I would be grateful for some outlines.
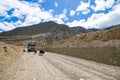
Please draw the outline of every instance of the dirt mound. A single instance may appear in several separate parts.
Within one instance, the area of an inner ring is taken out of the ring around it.
[[[18,50],[18,47],[8,44],[4,43],[5,42],[0,42],[0,73],[2,73],[2,72],[6,67],[10,65],[12,61],[14,61],[17,57],[18,59],[18,54],[19,56],[22,50],[20,47]]]

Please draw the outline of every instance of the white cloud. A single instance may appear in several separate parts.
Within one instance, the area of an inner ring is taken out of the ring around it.
[[[14,23],[3,22],[1,23],[0,24],[0,29],[7,31],[15,28],[16,27],[12,24]]]
[[[24,26],[26,26],[36,24],[42,21],[51,21],[51,20],[61,24],[64,24],[64,21],[69,19],[68,18],[67,16],[68,10],[66,9],[64,9],[63,12],[57,15],[53,15],[54,11],[54,10],[51,9],[47,11],[45,11],[43,7],[42,9],[40,6],[40,4],[34,3],[28,3],[24,1],[12,0],[0,0],[0,16],[4,16],[8,19],[14,16],[18,17],[18,18],[22,19],[24,18],[23,15],[27,16],[26,17],[24,22],[23,22],[19,20],[18,21],[13,23],[14,22],[7,23],[9,22],[2,21],[4,22],[0,22],[0,29],[5,30],[7,31],[17,27]],[[114,25],[120,24],[120,4],[118,0],[116,3],[118,5],[113,5],[114,3],[114,1],[112,0],[103,1],[103,0],[96,0],[96,6],[91,7],[96,11],[101,10],[103,10],[107,8],[112,8],[112,11],[106,14],[102,13],[98,14],[93,13],[91,17],[89,17],[86,21],[85,19],[81,20],[74,20],[72,23],[68,22],[67,25],[72,26],[82,26],[86,28],[103,28]],[[80,12],[82,12],[82,14],[87,14],[91,11],[89,10],[90,6],[90,0],[89,1],[88,3],[85,3],[81,1],[81,4],[75,9],[77,10],[71,10],[70,12],[70,16],[79,15]],[[13,15],[8,15],[7,12],[8,11],[13,8],[14,10],[12,14]],[[41,2],[43,2],[43,0],[38,0]],[[102,4],[99,2],[100,1],[102,2]]]
[[[110,8],[114,5],[115,1],[116,0],[95,0],[95,2],[96,6],[91,7],[93,8],[95,12],[100,10],[104,11],[106,9]]]
[[[18,17],[19,18],[23,18],[22,13],[18,8],[16,9],[14,9],[13,14],[12,13],[11,17],[14,16]]]
[[[88,3],[84,3],[82,0],[81,3],[77,8],[76,11],[81,11],[86,9],[91,5]]]
[[[38,0],[39,3],[42,3],[44,1],[42,0]]]
[[[87,14],[91,11],[88,9],[86,9],[82,11],[82,14],[86,15]]]
[[[59,18],[54,18],[54,22],[55,21],[60,24],[64,24],[63,20]]]
[[[105,6],[107,9],[112,7],[114,5],[115,1],[116,0],[108,0],[109,1],[106,1],[105,5],[107,6]]]
[[[54,3],[55,7],[58,7],[58,3],[56,2]]]
[[[64,21],[62,20],[68,20],[68,19],[66,15],[67,13],[67,9],[65,9],[62,11],[64,12],[58,15],[54,15],[56,16],[51,20],[55,21],[60,24],[64,24]]]
[[[23,25],[22,21],[18,20],[18,21],[14,23],[13,22],[14,26],[18,26],[21,27],[22,23]]]
[[[41,19],[37,17],[31,16],[27,16],[25,20],[25,22],[20,26],[27,26],[40,23]]]
[[[52,13],[55,11],[52,9],[50,9],[49,12]]]
[[[56,15],[56,18],[63,19],[67,20],[65,19],[67,19],[66,15],[67,13],[67,9],[65,9],[62,11],[64,12],[58,15]]]
[[[70,16],[74,16],[76,12],[73,10],[70,11]]]
[[[120,4],[119,4],[115,6],[114,6],[112,11],[107,14],[101,13],[103,14],[93,14],[88,20],[88,22],[92,23],[92,26],[99,28],[103,28],[115,25],[120,24]]]
[[[6,18],[10,18],[14,16],[24,20],[24,22],[23,22],[19,20],[18,21],[13,23],[13,22],[8,23],[7,21],[6,24],[7,22],[7,26],[4,21],[2,24],[0,21],[0,28],[6,31],[10,30],[14,28],[22,26],[26,26],[40,23],[42,21],[40,20],[45,21],[51,21],[51,20],[61,24],[64,24],[64,21],[62,20],[67,20],[68,18],[66,17],[67,11],[67,9],[64,9],[63,12],[57,15],[53,16],[53,14],[54,10],[51,9],[47,11],[44,10],[44,8],[41,9],[39,4],[35,3],[29,3],[24,1],[12,0],[3,0],[5,1],[0,1],[0,10],[1,8],[0,13],[1,16],[2,14],[2,17],[4,12],[4,15]],[[6,11],[9,11],[10,9],[14,9],[13,13],[11,14],[13,15],[8,15]],[[43,2],[43,0],[39,0],[39,2]],[[57,2],[56,4],[55,2],[57,8],[58,5]],[[25,19],[24,18],[24,16],[26,16]]]
[[[3,31],[0,31],[1,34]]]
[[[7,14],[7,12],[6,11],[10,9],[8,4],[7,6],[6,3],[9,3],[5,0],[3,1],[1,0],[0,1],[0,15],[6,16]]]
[[[86,27],[85,22],[85,20],[84,19],[79,21],[75,20],[72,22],[68,22],[67,25],[71,27],[80,26]]]
[[[72,27],[75,26],[82,26],[86,28],[101,28],[99,29],[105,28],[111,26],[120,24],[120,4],[118,4],[114,6],[112,11],[106,14],[103,13],[99,14],[95,14],[95,12],[92,16],[87,19],[87,21],[83,20],[85,19],[78,21],[76,20],[70,23],[69,21],[67,24],[68,25]]]
[[[86,3],[85,4],[82,0],[81,3],[77,8],[76,11],[78,12],[82,12],[82,14],[87,14],[91,11],[89,10],[90,4],[90,0]]]
[[[26,26],[39,23],[41,22],[41,19],[45,21],[51,20],[53,20],[51,19],[56,20],[60,22],[62,22],[61,18],[62,19],[65,19],[66,18],[65,15],[67,12],[66,8],[65,10],[64,8],[63,14],[58,15],[58,18],[60,19],[57,20],[56,17],[54,17],[52,13],[55,11],[51,9],[48,11],[44,11],[44,9],[41,9],[39,6],[41,5],[34,3],[28,3],[24,1],[20,2],[22,1],[14,0],[3,0],[5,1],[0,1],[0,10],[1,8],[0,13],[0,15],[7,17],[5,18],[10,18],[14,16],[18,17],[19,18],[23,19],[23,15],[27,16],[26,17],[24,22],[18,21],[15,23],[8,23],[7,21],[7,25],[4,23],[2,23],[0,22],[1,25],[0,26],[1,29],[6,30],[10,30],[17,27],[22,26]],[[7,12],[8,11],[11,9],[15,9],[14,10],[12,15],[8,15]],[[40,2],[42,1],[44,0],[40,0]]]
[[[67,9],[64,9],[63,12],[63,14],[67,14]]]
[[[53,18],[53,16],[51,12],[52,11],[44,11],[40,13],[36,13],[39,14],[34,16],[41,18],[40,19],[48,20],[47,19]]]
[[[17,16],[18,17],[24,14],[25,15],[35,15],[35,13],[37,13],[42,12],[40,8],[39,9],[39,5],[35,4],[31,4],[26,2],[21,2],[17,0],[3,0],[5,1],[0,1],[0,7],[2,7],[2,10],[0,12],[5,12],[13,8],[16,10],[13,12],[13,16]],[[8,4],[8,2],[9,2],[9,3]]]

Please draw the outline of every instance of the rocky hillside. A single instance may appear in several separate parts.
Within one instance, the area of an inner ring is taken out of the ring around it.
[[[120,27],[117,27],[113,28],[109,30],[104,30],[93,32],[85,33],[81,33],[67,40],[64,40],[59,42],[59,41],[54,44],[53,44],[49,46],[58,47],[74,47],[72,48],[77,47],[110,47],[114,46],[118,47],[119,46],[120,48]]]

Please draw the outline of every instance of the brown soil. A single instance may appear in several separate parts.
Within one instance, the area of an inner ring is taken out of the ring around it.
[[[0,76],[0,80],[119,80],[120,78],[120,67],[115,67],[103,64],[98,63],[91,61],[89,61],[82,59],[68,56],[56,54],[54,53],[46,52],[43,56],[39,56],[38,53],[35,54],[31,52],[32,53],[24,52],[22,56],[17,60],[7,69],[6,68],[6,73]]]
[[[120,48],[110,47],[112,48],[105,47],[107,48],[47,48],[46,51],[48,51],[57,53],[67,55],[73,56],[85,59],[94,61],[102,63],[116,66],[120,66]]]
[[[21,47],[17,47],[9,44],[3,43],[5,42],[0,42],[0,74],[4,72],[4,70],[12,64],[12,62],[13,62],[17,59],[18,59],[21,53],[22,49]]]

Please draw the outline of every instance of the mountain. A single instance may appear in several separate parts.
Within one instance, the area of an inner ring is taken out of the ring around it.
[[[21,27],[16,28],[12,30],[0,33],[0,36],[13,36],[28,35],[34,35],[39,34],[50,33],[55,34],[59,33],[63,32],[61,33],[66,33],[70,35],[73,35],[81,33],[93,32],[91,31],[95,32],[93,31],[99,31],[100,29],[93,28],[89,29],[86,29],[80,26],[74,27],[70,27],[66,25],[62,24],[58,24],[54,22],[50,21],[48,22],[46,22],[33,25],[29,26]],[[115,27],[119,27],[120,25],[116,25],[118,26],[114,26],[103,29],[101,30],[107,30],[111,29]]]
[[[78,26],[76,27],[72,27],[72,29],[79,33],[85,33],[90,32],[99,31],[100,29],[95,28],[85,29],[84,27]]]
[[[91,29],[86,29],[80,26],[74,27],[70,27],[66,25],[62,24],[58,24],[54,22],[50,21],[48,22],[40,23],[38,24],[24,27],[20,27],[12,30],[0,33],[0,41],[11,42],[15,43],[13,42],[17,41],[19,43],[20,43],[19,41],[23,41],[24,43],[24,40],[28,40],[26,42],[30,40],[34,40],[39,43],[41,40],[45,42],[52,42],[61,40],[68,39],[78,34],[78,35],[81,34],[80,36],[82,37],[78,38],[84,41],[90,41],[98,39],[107,40],[114,38],[118,38],[119,37],[119,33],[118,30],[111,31],[105,34],[102,34],[107,31],[102,30],[102,31],[98,29],[93,28]],[[102,37],[101,39],[101,35],[105,35]],[[116,31],[117,31],[117,33],[113,33]],[[109,35],[110,33],[111,35]],[[112,37],[110,36],[112,35]],[[116,34],[118,35],[115,35]]]
[[[89,30],[84,28],[80,26],[76,26],[78,27],[72,27],[70,28],[74,30],[78,33],[84,33],[89,32]]]
[[[56,22],[48,21],[50,22],[46,22],[34,25],[31,26],[21,27],[5,32],[1,33],[0,36],[11,36],[26,35],[33,35],[43,33],[49,33],[47,32],[52,33],[58,33],[62,31],[63,32],[67,32],[71,35],[76,32],[68,27],[68,26],[60,24],[54,23]]]
[[[108,30],[116,27],[120,27],[120,23],[119,25],[112,26],[107,28],[102,29],[104,30]]]
[[[69,39],[71,37],[76,35],[80,33],[85,33],[90,31],[84,28],[79,26],[77,27],[70,27],[66,25],[62,24],[58,24],[54,22],[50,21],[48,22],[40,23],[38,24],[24,27],[20,27],[12,30],[1,33],[0,34],[1,38],[0,36],[1,41],[6,41],[4,40],[9,41],[24,40],[29,39],[29,40],[34,38],[35,40],[40,41],[41,38],[44,39],[43,41],[49,42],[62,40],[65,39]]]
[[[99,31],[100,29],[95,28],[91,28],[87,30],[90,32],[95,31]]]
[[[61,33],[61,32],[67,34],[71,35],[69,36],[74,35],[80,33],[85,33],[93,31],[97,31],[99,29],[86,29],[80,26],[74,27],[70,27],[66,25],[62,24],[58,24],[54,22],[50,21],[48,22],[41,23],[34,25],[22,27],[19,27],[12,30],[0,33],[0,36],[13,36],[28,35],[34,35],[39,34],[50,33],[54,34]]]

